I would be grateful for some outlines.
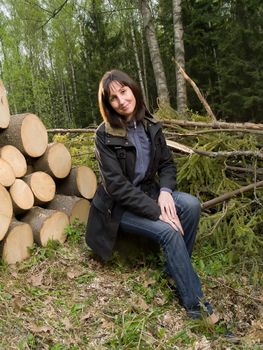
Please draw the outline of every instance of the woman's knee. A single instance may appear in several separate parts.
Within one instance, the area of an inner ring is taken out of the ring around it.
[[[201,204],[197,197],[194,196],[190,194],[182,192],[175,192],[174,195],[175,204],[183,211],[189,211],[196,214],[196,215],[200,215],[201,211]]]

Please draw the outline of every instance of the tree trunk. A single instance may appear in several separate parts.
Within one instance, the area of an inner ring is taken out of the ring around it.
[[[181,0],[173,0],[173,16],[174,36],[175,60],[179,63],[181,67],[185,70],[185,54],[183,36],[182,13],[181,4]],[[176,65],[176,81],[177,103],[177,111],[181,114],[185,114],[187,107],[187,103],[186,84],[185,80],[182,74]]]
[[[69,217],[70,224],[72,224],[73,223],[75,219],[77,219],[81,222],[85,223],[87,222],[90,206],[90,202],[86,199],[75,196],[71,196],[61,195],[57,194],[52,201],[48,204],[47,208],[49,209],[53,209],[61,211],[67,214]]]
[[[92,169],[86,166],[81,166],[72,168],[68,177],[57,183],[57,194],[63,194],[73,196],[83,197],[87,199],[91,199],[94,195],[97,187],[97,179],[95,174]]]
[[[66,239],[66,235],[65,231],[66,227],[69,223],[69,219],[67,215],[61,211],[51,210],[46,209],[38,207],[33,207],[26,215],[21,218],[21,221],[28,223],[31,227],[33,231],[34,241],[42,246],[46,246],[49,240],[56,240],[60,242],[60,243],[64,243]]]
[[[0,79],[0,128],[4,129],[8,127],[10,120],[10,115],[9,106],[6,94],[6,91],[2,81]]]
[[[155,30],[151,13],[147,0],[139,0],[139,5],[143,20],[143,24],[149,49],[151,60],[152,62],[157,89],[159,102],[160,104],[165,103],[169,104],[169,95],[166,78],[162,61],[159,48],[158,42],[156,36]]]
[[[9,187],[14,183],[15,179],[15,175],[13,170],[10,164],[5,160],[1,158],[0,159],[0,184],[4,186],[5,187]]]
[[[22,177],[26,174],[27,170],[27,165],[26,160],[23,154],[15,147],[11,145],[6,145],[0,149],[0,157],[9,163],[12,168],[14,172],[15,177],[18,178]]]
[[[9,127],[7,129],[0,131],[0,147],[6,145],[12,145],[18,148],[24,155],[28,155],[32,157],[38,157],[42,155],[45,151],[47,147],[48,142],[48,138],[47,131],[41,120],[34,114],[27,113],[25,114],[12,115],[10,119]]]
[[[34,196],[34,205],[41,205],[45,204],[49,202],[54,198],[56,189],[56,185],[52,177],[44,172],[40,171],[36,171],[38,172],[33,172],[33,173],[24,177],[23,179],[29,186]]]
[[[60,179],[64,178],[69,175],[71,168],[71,156],[68,150],[65,145],[61,143],[56,142],[54,143],[48,144],[47,148],[44,154],[39,158],[33,162],[33,167],[35,171],[44,171],[51,176]]]
[[[16,179],[13,185],[10,187],[9,192],[12,200],[13,206],[13,210],[15,215],[21,214],[28,210],[32,208],[34,204],[34,196],[28,184],[21,179]]]
[[[12,202],[10,195],[6,189],[1,184],[0,187],[0,204],[1,202],[0,209],[0,239],[1,241],[4,237],[9,227],[12,217],[13,213],[13,209]]]
[[[135,57],[135,61],[136,63],[139,80],[139,82],[141,89],[144,101],[147,106],[148,106],[148,101],[146,100],[146,96],[144,84],[142,76],[142,70],[139,58],[138,50],[137,48],[135,35],[134,28],[134,24],[132,20],[131,21],[130,26],[131,32],[132,44]]]
[[[13,219],[11,223],[7,233],[4,239],[1,243],[1,247],[2,257],[5,262],[9,264],[14,264],[20,262],[29,257],[29,248],[34,244],[33,237],[33,233],[31,228],[29,224],[17,221],[18,220]]]

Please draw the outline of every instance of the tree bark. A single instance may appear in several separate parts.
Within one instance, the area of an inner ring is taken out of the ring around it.
[[[93,198],[97,187],[97,179],[95,174],[92,169],[86,166],[78,166],[80,167],[75,167],[71,169],[70,174],[66,178],[62,180],[57,182],[57,193],[72,196],[85,197],[83,198],[89,199]]]
[[[27,113],[25,114],[12,115],[10,119],[9,127],[5,129],[0,132],[0,147],[7,145],[12,145],[16,147],[25,155],[33,157],[38,157],[42,155],[45,151],[47,147],[48,142],[48,138],[46,129],[41,120],[34,114]]]
[[[182,68],[185,69],[185,54],[183,37],[184,31],[183,32],[182,15],[181,0],[173,0],[173,15],[174,37],[174,46],[175,58]],[[186,113],[187,105],[187,100],[186,85],[185,80],[181,72],[177,66],[176,69],[176,83],[177,105],[177,112],[183,115]]]
[[[5,262],[9,264],[14,264],[22,261],[28,258],[30,254],[28,249],[33,246],[34,241],[33,240],[33,233],[31,228],[29,224],[17,221],[16,219],[13,219],[11,223],[7,233],[4,239],[1,243],[1,249],[2,257]]]
[[[26,174],[27,170],[27,165],[26,160],[23,154],[15,147],[11,145],[6,145],[0,149],[0,157],[9,163],[12,168],[14,172],[15,177],[18,178],[22,177]]]
[[[66,235],[65,231],[66,227],[69,223],[69,219],[67,215],[61,211],[51,210],[46,209],[38,207],[33,207],[26,215],[21,218],[21,221],[28,223],[31,227],[33,231],[34,241],[42,246],[46,246],[49,240],[56,240],[60,242],[60,243],[64,243],[66,239]]]
[[[169,95],[165,73],[163,64],[156,35],[151,12],[147,0],[139,0],[139,5],[143,20],[143,24],[148,45],[152,64],[157,88],[159,102],[160,104],[164,103],[168,104],[170,103],[169,99]]]
[[[10,120],[10,115],[9,106],[6,94],[6,91],[2,81],[0,79],[0,128],[4,129],[8,127]]]
[[[35,171],[43,171],[53,177],[60,179],[65,178],[70,173],[71,167],[71,156],[68,150],[65,145],[61,143],[56,142],[54,143],[48,144],[47,148],[44,154],[39,158],[33,161],[33,167]]]
[[[86,223],[88,218],[90,206],[90,202],[86,199],[75,196],[71,196],[61,195],[57,194],[52,201],[48,204],[47,208],[61,211],[67,214],[69,217],[70,224],[72,224],[76,218],[77,219],[82,223]]]
[[[12,219],[13,211],[12,201],[10,195],[6,189],[6,188],[1,185],[0,186],[0,204],[1,202],[0,209],[0,239],[1,241],[4,237],[8,229]]]

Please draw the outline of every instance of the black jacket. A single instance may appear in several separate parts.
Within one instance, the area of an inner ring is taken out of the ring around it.
[[[86,242],[93,250],[97,254],[105,260],[110,258],[116,239],[121,216],[125,210],[131,211],[135,214],[154,220],[158,220],[160,214],[160,210],[157,201],[159,195],[160,187],[167,187],[174,191],[176,183],[176,171],[169,148],[167,147],[160,123],[151,117],[145,117],[143,123],[151,142],[151,152],[150,163],[144,179],[138,188],[133,185],[134,173],[136,157],[136,151],[135,146],[128,141],[126,129],[118,128],[112,128],[110,125],[103,122],[97,129],[95,143],[96,157],[99,165],[102,182],[99,186],[92,201],[86,232]]]

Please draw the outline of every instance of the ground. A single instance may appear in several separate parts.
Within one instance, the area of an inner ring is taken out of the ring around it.
[[[253,286],[245,274],[228,272],[220,276],[216,272],[213,276],[198,264],[198,257],[194,256],[194,262],[202,280],[206,294],[236,336],[229,339],[224,336],[224,327],[210,327],[202,321],[190,321],[179,304],[170,285],[163,274],[160,262],[155,254],[125,260],[116,254],[111,262],[106,264],[99,261],[86,246],[81,233],[76,239],[71,237],[62,247],[54,241],[45,248],[35,247],[31,252],[31,258],[14,266],[2,265],[0,273],[0,315],[0,350],[23,349],[78,350],[91,349],[97,350],[112,349],[164,349],[192,349],[196,350],[221,349],[249,349],[258,350],[263,348],[262,299],[260,286]]]

